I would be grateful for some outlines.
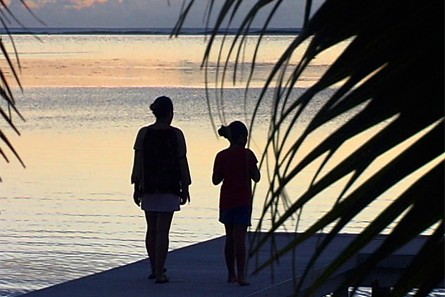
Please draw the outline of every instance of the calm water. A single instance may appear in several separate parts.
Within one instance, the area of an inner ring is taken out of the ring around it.
[[[206,105],[202,74],[199,69],[201,55],[202,37],[192,37],[178,41],[186,51],[174,54],[170,42],[158,36],[42,36],[43,44],[28,37],[22,36],[17,39],[17,48],[22,49],[25,80],[29,85],[23,94],[18,93],[18,105],[27,122],[16,122],[23,136],[17,137],[8,129],[8,135],[27,165],[24,170],[11,155],[11,164],[1,161],[0,222],[0,296],[12,296],[139,260],[146,256],[144,244],[145,222],[142,212],[133,204],[130,180],[133,152],[132,147],[137,130],[142,126],[153,121],[148,106],[156,96],[169,95],[175,103],[175,118],[173,124],[184,131],[188,146],[188,155],[193,181],[191,192],[192,203],[175,214],[171,234],[170,248],[174,249],[223,235],[223,227],[217,222],[218,208],[218,188],[211,185],[210,177],[215,153],[228,145],[225,140],[217,138],[212,130]],[[242,103],[243,89],[233,88],[225,90],[227,123],[236,119],[249,120],[249,113],[260,91],[257,87],[249,93],[246,110]],[[334,203],[338,189],[334,187],[313,205],[308,206],[300,224],[302,228],[307,227]],[[259,158],[266,134],[269,111],[267,103],[261,109],[254,131],[252,148]],[[371,205],[365,216],[357,218],[344,232],[359,232],[388,202],[388,198]],[[261,59],[260,77],[267,71],[276,47],[283,47],[291,39],[277,36],[270,39],[268,44],[270,52]],[[254,227],[260,214],[267,185],[266,175],[263,168],[263,176],[256,193],[254,209]],[[295,195],[304,190],[314,169],[309,169],[288,191]],[[32,80],[25,75],[41,62],[49,69],[41,73],[42,81]],[[138,65],[147,72],[139,73],[150,82],[147,87],[141,87],[137,74],[131,71]],[[322,60],[304,79],[311,81],[326,67]],[[342,123],[342,119],[317,134],[314,140],[321,139]],[[315,110],[310,109],[300,123],[302,127]],[[332,91],[328,91],[317,99],[318,103],[326,99]],[[85,72],[96,62],[96,74]],[[134,55],[128,52],[129,45],[136,47]],[[114,79],[103,87],[104,79]],[[76,67],[83,63],[87,65],[80,69]],[[294,96],[303,90],[297,89]]]
[[[171,248],[173,249],[222,235],[224,230],[217,220],[218,188],[212,186],[210,180],[213,158],[216,152],[227,145],[224,140],[218,140],[212,131],[206,107],[204,89],[168,88],[38,88],[26,90],[26,100],[21,101],[21,110],[28,121],[19,125],[24,135],[12,139],[26,164],[25,170],[14,160],[1,171],[3,180],[0,196],[0,222],[1,226],[0,249],[0,288],[2,296],[12,296],[25,291],[43,287],[137,260],[146,256],[143,241],[145,223],[142,213],[132,202],[132,188],[129,182],[133,154],[132,145],[138,128],[153,120],[148,111],[148,106],[152,99],[163,93],[174,98],[176,111],[174,125],[182,128],[187,138],[189,159],[193,180],[191,191],[193,202],[175,215],[171,237]],[[235,88],[233,98],[238,98],[243,92]],[[243,116],[243,111],[239,109],[236,117]]]

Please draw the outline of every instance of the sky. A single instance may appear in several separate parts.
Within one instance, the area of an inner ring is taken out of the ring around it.
[[[39,22],[27,11],[19,0],[9,0],[5,2],[17,18],[27,27],[65,27],[110,28],[172,28],[178,19],[184,0],[24,0],[35,15],[43,21],[45,25]],[[276,28],[301,28],[305,0],[284,0],[270,26]],[[196,0],[184,27],[205,27],[204,17],[206,8],[209,0]],[[267,15],[263,14],[257,18],[258,22],[254,23],[252,27],[260,27]],[[245,0],[246,5],[238,11],[245,13],[255,0]],[[9,17],[8,27],[15,27],[16,23]],[[239,25],[240,18],[236,18],[234,25]],[[219,5],[226,1],[220,0],[214,1]],[[315,6],[322,0],[316,0]],[[185,0],[187,4],[191,0]],[[270,10],[272,6],[266,9]]]

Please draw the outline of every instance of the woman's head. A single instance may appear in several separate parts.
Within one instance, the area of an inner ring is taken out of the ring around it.
[[[165,96],[161,96],[161,97],[156,98],[154,102],[150,105],[150,108],[153,113],[157,119],[162,118],[167,118],[172,116],[173,114],[173,104],[170,98]]]
[[[239,144],[243,146],[247,143],[248,130],[247,128],[242,122],[238,121],[234,121],[227,126],[223,126],[218,130],[218,134],[223,137],[227,139],[228,139],[231,144]]]

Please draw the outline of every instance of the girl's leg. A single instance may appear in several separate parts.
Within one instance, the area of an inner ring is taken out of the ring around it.
[[[156,278],[158,282],[163,282],[167,280],[164,274],[164,267],[166,260],[168,252],[169,244],[169,232],[173,216],[173,212],[158,212],[156,227],[156,253],[155,270]],[[152,224],[150,228],[153,228]]]
[[[233,234],[235,250],[235,254],[237,270],[238,279],[237,280],[240,285],[248,285],[246,277],[246,244],[247,226],[243,225],[235,225],[233,229]]]
[[[230,226],[225,224],[224,227],[225,225],[226,238],[224,251],[226,264],[228,272],[228,282],[235,282],[236,280],[235,267],[235,252],[234,243],[233,230],[233,226]]]

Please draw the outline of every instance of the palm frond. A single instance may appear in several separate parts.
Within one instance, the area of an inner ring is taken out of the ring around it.
[[[13,48],[13,52],[15,57],[15,62],[11,57],[3,42],[2,38],[0,38],[0,51],[7,64],[7,69],[11,74],[12,78],[5,75],[5,69],[0,69],[0,99],[5,102],[6,109],[2,106],[0,106],[0,114],[3,119],[14,132],[18,135],[21,135],[15,124],[14,119],[15,116],[24,121],[24,118],[17,108],[15,99],[10,84],[9,79],[13,79],[21,91],[24,91],[19,78],[19,73],[21,70],[21,65],[17,49],[12,36],[7,26],[13,21],[23,28],[25,27],[9,8],[7,3],[4,1],[0,1],[0,18],[1,28],[5,30],[6,34],[11,42]],[[25,165],[4,131],[0,130],[0,142],[7,147],[21,164],[24,168]],[[45,23],[37,17],[26,3],[24,0],[20,0],[20,2],[33,17],[42,24]],[[0,154],[6,162],[10,162],[4,149],[0,145]]]
[[[324,190],[342,180],[346,180],[332,208],[293,242],[279,251],[257,269],[262,269],[294,249],[311,235],[329,228],[330,232],[320,244],[302,279],[330,241],[370,204],[403,181],[421,171],[423,176],[412,179],[410,187],[396,196],[388,207],[371,222],[325,271],[312,288],[316,288],[373,238],[388,228],[392,230],[380,248],[359,266],[355,279],[348,280],[348,284],[358,283],[374,265],[417,236],[426,232],[431,234],[427,242],[395,286],[394,294],[403,294],[416,287],[418,296],[426,295],[444,276],[443,268],[436,265],[443,262],[444,178],[444,112],[443,67],[444,63],[443,2],[349,0],[339,1],[328,0],[309,18],[311,1],[307,1],[305,26],[276,62],[265,84],[252,115],[252,122],[260,105],[264,103],[267,90],[274,87],[274,94],[269,134],[260,164],[267,169],[270,186],[266,198],[258,230],[263,228],[263,221],[271,219],[272,225],[264,237],[255,236],[251,252],[252,258],[261,246],[273,238],[275,231],[285,226],[291,218],[302,213],[304,207]],[[215,86],[223,87],[233,52],[236,65],[245,63],[242,48],[252,20],[267,7],[272,7],[262,29],[263,33],[282,1],[259,1],[247,12],[223,62],[221,47],[216,63],[223,66],[222,75],[217,74]],[[347,47],[319,80],[296,99],[291,95],[304,71],[316,56],[342,42],[348,42]],[[351,114],[346,122],[299,160],[295,156],[313,133],[344,114]],[[307,110],[308,106],[320,92],[331,88],[335,89],[334,95],[322,105],[301,135],[295,135],[294,128],[300,118]],[[208,42],[202,66],[208,67],[211,51],[215,45],[214,41],[224,20],[234,18],[239,1],[225,1]],[[296,197],[285,189],[307,168],[320,160],[320,164],[305,192]],[[328,165],[348,141],[368,131],[373,131],[372,135],[330,169]],[[395,150],[399,150],[398,155],[384,164],[368,178],[363,175],[376,160]],[[295,65],[289,63],[293,54],[305,42],[309,42],[301,61]],[[247,87],[255,69],[256,54],[261,45],[262,34],[250,61],[252,65]],[[224,102],[221,98],[216,112],[224,120]],[[280,202],[285,206],[284,212],[278,211]],[[232,80],[236,80],[236,73],[232,73]],[[422,276],[414,272],[422,270]]]

